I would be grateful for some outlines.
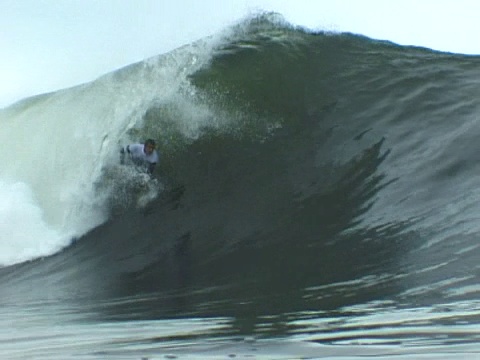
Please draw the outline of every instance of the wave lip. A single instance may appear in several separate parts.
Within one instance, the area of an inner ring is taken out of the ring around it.
[[[206,39],[163,55],[123,68],[89,83],[22,101],[0,112],[0,141],[16,155],[15,162],[11,162],[11,153],[0,153],[0,161],[4,164],[0,170],[0,180],[6,193],[9,187],[24,184],[12,190],[20,192],[23,205],[4,202],[6,215],[16,217],[21,208],[30,211],[31,216],[12,219],[17,225],[7,224],[0,229],[0,239],[6,252],[2,264],[8,265],[53,254],[62,249],[76,239],[109,219],[110,213],[109,203],[113,189],[104,187],[107,181],[105,171],[118,164],[118,149],[126,143],[143,140],[137,132],[143,125],[145,112],[154,104],[182,101],[179,93],[189,91],[188,75],[207,61],[215,40]]]

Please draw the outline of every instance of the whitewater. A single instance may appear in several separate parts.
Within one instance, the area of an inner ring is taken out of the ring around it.
[[[0,111],[0,228],[0,357],[7,359],[199,359],[252,358],[261,359],[330,358],[421,359],[480,358],[479,245],[478,126],[480,78],[479,57],[404,46],[347,33],[316,32],[290,25],[276,14],[250,18],[217,34],[105,75],[89,83],[23,100]],[[155,138],[162,157],[153,181],[132,167],[119,165],[119,150],[124,144]]]
[[[118,148],[134,140],[129,139],[128,131],[142,124],[142,117],[151,104],[169,101],[185,86],[187,75],[206,61],[210,45],[205,41],[176,51],[160,59],[151,59],[122,70],[117,74],[109,74],[92,83],[61,91],[24,100],[2,111],[0,121],[2,125],[0,139],[8,151],[3,152],[1,160],[3,165],[0,171],[0,188],[2,200],[0,238],[4,239],[1,245],[0,265],[5,266],[53,254],[70,244],[75,239],[107,220],[110,212],[105,208],[106,196],[95,190],[95,183],[100,178],[105,167],[118,161]]]

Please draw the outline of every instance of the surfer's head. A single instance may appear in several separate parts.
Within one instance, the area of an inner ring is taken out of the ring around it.
[[[152,154],[156,147],[156,142],[152,139],[147,139],[144,144],[144,152],[148,155]]]

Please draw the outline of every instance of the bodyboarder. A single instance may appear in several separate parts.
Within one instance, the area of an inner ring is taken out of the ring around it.
[[[147,173],[151,176],[153,174],[155,167],[159,160],[159,156],[156,150],[156,142],[152,139],[147,139],[143,144],[139,143],[131,144],[121,148],[120,152],[121,154],[120,160],[121,164],[125,164],[125,158],[127,154],[133,163],[137,166],[141,168],[145,168]]]

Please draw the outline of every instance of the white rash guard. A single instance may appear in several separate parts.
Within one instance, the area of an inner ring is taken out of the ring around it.
[[[131,144],[126,146],[126,150],[134,161],[142,161],[147,162],[151,164],[155,164],[159,161],[159,157],[157,151],[155,150],[149,155],[147,155],[144,151],[144,144]]]

